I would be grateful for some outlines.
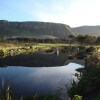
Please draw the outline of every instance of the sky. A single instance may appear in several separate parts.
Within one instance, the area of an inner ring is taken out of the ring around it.
[[[66,24],[72,27],[76,27],[86,25],[100,25],[100,0],[0,0],[0,20],[17,21],[35,21],[52,22],[61,23]]]

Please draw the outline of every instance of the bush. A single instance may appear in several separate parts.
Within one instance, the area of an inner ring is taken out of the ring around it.
[[[88,71],[89,68],[89,70],[100,69],[100,57],[97,55],[90,55],[92,56],[87,56],[89,57],[85,58],[85,67]]]
[[[54,52],[54,49],[49,49],[44,51],[47,53],[51,53]]]
[[[76,54],[77,59],[84,59],[86,56],[85,52],[80,51],[78,54]]]
[[[90,47],[86,49],[86,52],[89,53],[93,53],[96,49],[94,47]]]
[[[100,89],[100,57],[96,55],[92,55],[90,56],[85,59],[86,61],[85,60],[86,64],[86,67],[82,73],[81,78],[80,76],[78,82],[74,81],[74,80],[72,81],[70,86],[66,85],[67,92],[69,96],[73,100],[72,98],[74,98],[74,100],[82,100],[76,95],[79,95],[83,97],[84,98],[87,94],[92,93],[97,89]]]
[[[82,96],[76,95],[75,94],[73,100],[82,100]]]
[[[4,54],[3,50],[0,50],[0,57],[3,57],[4,55]]]
[[[79,46],[79,48],[78,46],[79,50],[84,50],[85,48],[85,46]]]
[[[60,53],[67,53],[69,51],[68,47],[61,47],[60,51],[62,52]]]

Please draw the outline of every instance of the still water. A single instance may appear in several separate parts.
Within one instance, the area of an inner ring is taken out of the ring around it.
[[[77,78],[73,75],[78,72],[76,70],[77,68],[81,68],[84,67],[78,64],[72,63],[69,64],[64,66],[56,67],[28,67],[16,66],[18,67],[14,66],[2,67],[0,69],[0,87],[2,83],[2,79],[3,79],[7,80],[11,87],[14,92],[14,94],[18,96],[23,95],[28,96],[33,95],[37,93],[39,94],[37,95],[44,95],[56,93],[54,92],[59,88],[57,87],[62,87],[67,83],[71,81],[69,80],[75,79]]]

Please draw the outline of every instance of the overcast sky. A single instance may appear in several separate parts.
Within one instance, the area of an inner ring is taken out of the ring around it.
[[[62,23],[67,24],[72,27],[75,27],[85,25],[100,25],[100,0],[0,0],[0,20],[17,21],[36,21],[53,22]]]

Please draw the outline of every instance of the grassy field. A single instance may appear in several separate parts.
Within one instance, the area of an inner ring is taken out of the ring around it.
[[[5,55],[6,56],[10,54],[8,54],[9,50],[13,49],[14,51],[14,55],[23,54],[34,52],[42,51],[43,49],[43,51],[50,50],[54,50],[55,49],[56,50],[60,47],[69,47],[70,45],[70,44],[66,44],[68,43],[64,44],[66,43],[62,44],[58,43],[53,44],[49,43],[30,43],[20,42],[22,43],[16,42],[12,42],[14,43],[10,42],[8,43],[4,42],[0,42],[0,50],[3,50]],[[71,44],[71,45],[71,46],[76,47],[80,45],[78,44]],[[96,49],[96,47],[100,47],[100,46],[94,46]],[[90,46],[86,46],[87,48]],[[21,50],[18,50],[19,49]]]
[[[60,44],[62,43],[57,43],[53,44],[49,43],[32,43],[20,42],[22,43],[16,42],[12,42],[14,43],[10,42],[8,43],[4,42],[0,42],[0,49],[7,50],[8,49],[22,47],[26,47],[31,46],[40,48],[47,47],[55,47],[66,46],[70,46],[70,44],[64,43]],[[71,44],[71,46],[79,46],[79,44]],[[99,45],[97,46],[93,46],[96,47],[100,47]],[[87,47],[89,47],[88,45]]]
[[[70,46],[70,44],[63,44],[55,43],[57,44],[44,43],[35,43],[37,44],[31,43],[9,43],[1,42],[0,45],[0,49],[5,50],[6,50],[14,48],[26,47],[31,46],[35,48],[35,47],[40,48],[49,47],[47,48],[55,47],[66,46]],[[77,46],[77,44],[72,44],[72,46]]]

